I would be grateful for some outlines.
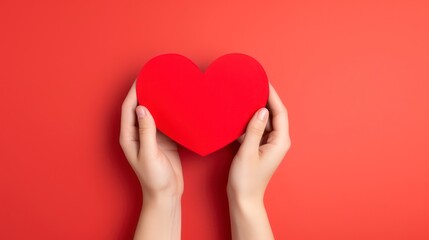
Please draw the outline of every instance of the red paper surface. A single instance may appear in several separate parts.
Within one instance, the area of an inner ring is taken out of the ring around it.
[[[155,57],[146,63],[138,76],[136,88],[139,104],[143,105],[148,108],[155,120],[158,129],[178,143],[203,156],[220,149],[233,141],[243,134],[249,121],[257,110],[265,106],[268,99],[268,82],[266,74],[262,66],[253,58],[244,54],[234,53],[217,58],[203,74],[198,66],[186,57],[176,54],[166,54]]]
[[[376,0],[342,1],[329,0],[277,1],[221,0],[213,1],[165,0],[105,1],[3,0],[0,6],[0,239],[15,240],[27,239],[132,240],[142,201],[140,186],[119,145],[119,132],[121,105],[143,64],[156,54],[177,52],[192,59],[203,71],[216,58],[230,52],[245,52],[259,61],[288,109],[292,147],[268,185],[265,203],[276,240],[429,240],[429,93],[429,30],[429,2],[425,0]],[[182,201],[182,240],[217,240],[230,239],[228,204],[225,191],[230,163],[238,146],[232,144],[204,158],[185,149],[181,154],[186,188]]]

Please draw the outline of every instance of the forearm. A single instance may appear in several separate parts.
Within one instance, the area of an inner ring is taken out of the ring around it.
[[[151,198],[144,199],[140,217],[135,233],[134,240],[151,240],[155,239],[160,240],[178,240],[181,236],[181,204],[180,199],[162,198],[153,199]]]
[[[229,204],[231,223],[231,231],[233,240],[270,240],[274,238],[269,221],[266,211],[264,206],[263,199],[256,199],[252,200],[248,199],[241,199],[234,197],[229,197]]]

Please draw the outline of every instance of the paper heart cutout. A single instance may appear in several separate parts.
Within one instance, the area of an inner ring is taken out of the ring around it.
[[[199,69],[197,65],[187,58],[178,54],[166,54],[157,56],[148,61],[143,67],[137,79],[136,91],[139,104],[148,108],[154,118],[158,130],[162,132],[181,145],[203,156],[218,150],[232,142],[244,133],[249,121],[257,110],[265,106],[268,99],[269,89],[267,76],[261,64],[253,58],[244,54],[232,53],[220,57],[213,62],[204,73]]]

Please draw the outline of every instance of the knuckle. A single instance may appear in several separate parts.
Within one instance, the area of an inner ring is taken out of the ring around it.
[[[122,151],[126,151],[125,150],[127,147],[125,143],[120,141],[120,143],[119,144],[122,150]]]
[[[119,139],[119,145],[123,148],[126,144],[126,142],[123,136],[120,136]]]
[[[285,144],[285,150],[288,151],[291,147],[291,142],[290,137],[288,137]]]
[[[277,115],[282,117],[286,117],[288,116],[288,112],[285,106],[280,106],[278,109]]]
[[[289,150],[291,146],[291,142],[290,137],[287,137],[282,145],[281,149],[284,154],[286,154]]]
[[[127,110],[131,108],[131,105],[128,99],[125,99],[122,104],[121,107],[122,110]]]
[[[250,133],[255,135],[262,136],[265,130],[263,124],[257,123],[256,123],[251,126],[250,127],[248,130]]]
[[[152,126],[146,124],[142,124],[139,128],[139,134],[142,135],[148,134],[152,132]]]
[[[123,110],[127,109],[127,102],[128,101],[124,100],[121,106],[122,111]]]

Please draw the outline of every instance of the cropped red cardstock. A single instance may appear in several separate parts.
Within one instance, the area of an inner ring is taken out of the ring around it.
[[[267,76],[261,64],[253,58],[244,54],[232,53],[220,57],[213,62],[204,73],[199,69],[197,65],[187,58],[177,54],[165,54],[153,58],[144,65],[137,79],[136,91],[139,104],[148,108],[155,120],[158,130],[162,132],[181,145],[203,156],[207,155],[231,143],[244,133],[248,123],[256,111],[266,105],[268,98],[269,90]]]

